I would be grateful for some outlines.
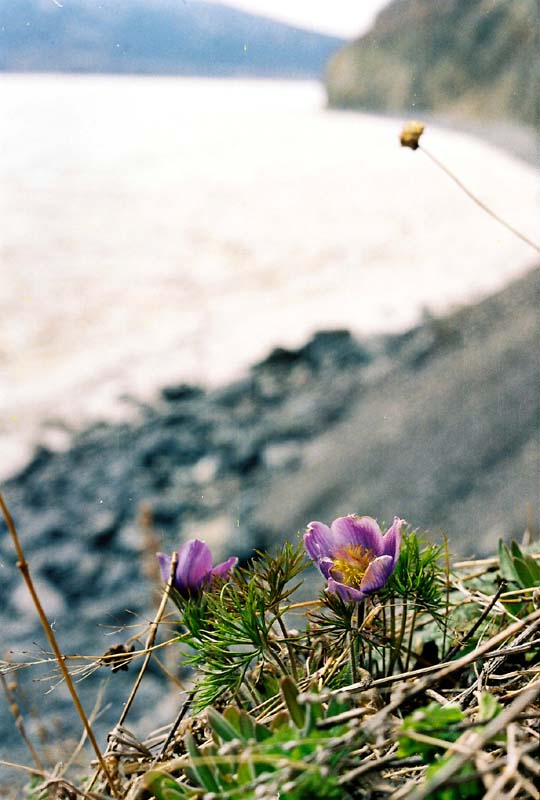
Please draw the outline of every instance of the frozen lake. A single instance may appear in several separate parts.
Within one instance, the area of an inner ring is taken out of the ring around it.
[[[360,334],[406,328],[427,308],[436,313],[491,292],[535,263],[534,253],[476,208],[425,156],[398,147],[399,120],[325,110],[322,88],[315,83],[169,78],[1,75],[0,92],[3,122],[0,132],[0,424],[1,474],[5,475],[24,462],[42,419],[61,418],[72,424],[101,417],[118,418],[129,414],[130,406],[118,398],[125,393],[149,400],[161,385],[186,380],[213,384],[232,378],[276,344],[297,345],[316,329],[347,326]],[[533,238],[539,239],[540,185],[538,172],[502,151],[463,134],[430,127],[424,143],[496,211]]]

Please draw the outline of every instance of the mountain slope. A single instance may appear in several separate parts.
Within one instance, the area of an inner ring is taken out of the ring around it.
[[[513,118],[529,124],[538,124],[540,95],[540,10],[533,0],[438,0],[397,0],[378,15],[375,26],[367,35],[346,46],[331,59],[327,73],[328,102],[333,106],[409,112],[431,110],[452,114],[458,117]]]
[[[229,75],[233,74],[319,76],[328,58],[342,43],[340,39],[298,29],[261,17],[250,15],[223,5],[192,0],[188,2],[161,0],[107,0],[92,2],[88,0],[63,0],[61,5],[51,0],[0,0],[0,71],[38,71],[210,75]]]

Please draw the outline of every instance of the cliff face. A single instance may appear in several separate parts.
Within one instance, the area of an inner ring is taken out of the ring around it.
[[[365,36],[344,47],[330,60],[327,71],[327,91],[330,105],[335,107],[408,112],[431,110],[459,117],[516,119],[530,125],[538,124],[540,113],[540,10],[535,0],[396,0],[378,16],[373,29]]]

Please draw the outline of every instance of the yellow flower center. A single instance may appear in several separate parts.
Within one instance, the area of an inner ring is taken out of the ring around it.
[[[333,559],[334,563],[330,573],[334,579],[338,581],[354,588],[360,588],[361,582],[369,565],[376,556],[372,550],[366,548],[361,545],[348,545],[340,548]]]

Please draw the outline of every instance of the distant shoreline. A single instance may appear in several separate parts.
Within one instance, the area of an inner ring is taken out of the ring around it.
[[[375,116],[390,120],[395,120],[397,124],[410,119],[419,119],[428,126],[435,126],[444,130],[470,135],[491,145],[495,146],[540,170],[540,130],[537,135],[534,128],[504,119],[495,120],[458,118],[440,113],[418,111],[413,109],[408,113],[404,111],[385,111],[380,109],[374,110],[366,108],[341,108],[332,106],[327,102],[326,108],[328,112],[364,116]]]
[[[379,109],[359,108],[342,108],[331,106],[327,100],[326,110],[333,113],[376,116],[387,119],[395,119],[397,123],[406,119],[419,118],[428,125],[436,126],[449,131],[467,134],[500,148],[528,164],[540,169],[540,130],[537,135],[534,128],[504,119],[497,120],[456,118],[442,113],[416,111],[412,109],[410,113],[397,111],[390,112]],[[315,75],[312,71],[303,70],[293,73],[289,71],[280,72],[258,71],[244,72],[240,69],[236,71],[181,72],[175,71],[152,72],[136,71],[125,71],[59,70],[5,69],[0,71],[0,75],[19,76],[62,76],[79,78],[83,77],[140,78],[146,79],[159,78],[202,80],[233,80],[251,81],[266,80],[271,82],[290,81],[302,81],[320,83],[322,93],[325,91],[324,75]]]

